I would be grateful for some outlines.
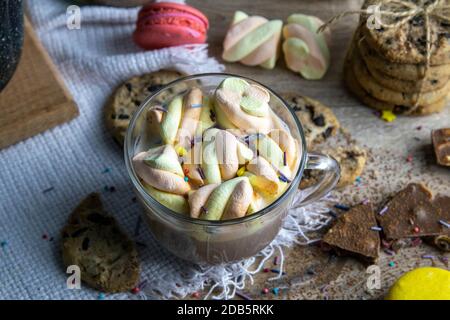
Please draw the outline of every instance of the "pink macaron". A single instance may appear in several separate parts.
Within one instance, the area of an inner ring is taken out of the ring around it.
[[[160,2],[146,5],[139,11],[136,29],[133,35],[133,38],[136,44],[145,49],[157,49],[174,46],[189,44],[199,44],[205,42],[209,23],[207,17],[198,10],[187,5],[167,2]]]

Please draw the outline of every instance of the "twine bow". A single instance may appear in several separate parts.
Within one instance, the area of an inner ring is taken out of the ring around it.
[[[432,47],[431,36],[432,38],[432,30],[430,22],[432,18],[442,24],[450,24],[450,5],[447,4],[448,0],[420,0],[418,5],[412,1],[396,0],[380,0],[379,2],[372,4],[378,7],[379,10],[375,11],[366,9],[346,11],[333,17],[318,29],[318,32],[322,32],[332,24],[346,16],[356,14],[361,14],[369,16],[373,15],[380,26],[387,29],[398,28],[404,25],[417,17],[423,16],[426,39],[425,48],[425,70],[424,75],[421,79],[420,89],[415,103],[412,109],[407,113],[412,113],[417,109],[423,90],[426,77],[431,65]],[[391,23],[382,21],[388,19],[392,21]],[[383,10],[382,6],[389,7]]]

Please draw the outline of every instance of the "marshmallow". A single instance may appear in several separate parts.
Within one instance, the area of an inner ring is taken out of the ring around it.
[[[278,20],[268,21],[265,17],[255,16],[249,17],[245,12],[237,11],[234,16],[233,21],[228,31],[223,43],[223,52],[222,56],[225,61],[232,62],[240,62],[246,65],[253,66],[259,65],[264,68],[270,69],[274,68],[278,55],[278,49],[281,35],[282,21]]]
[[[273,123],[269,105],[270,95],[265,89],[257,85],[250,84],[244,80],[230,77],[223,81],[215,92],[216,103],[215,105],[216,113],[221,116],[217,118],[219,125],[224,128],[233,129],[238,128],[246,132],[257,132],[268,133],[273,127]]]
[[[188,149],[193,139],[200,137],[205,130],[215,125],[215,121],[212,118],[212,111],[210,99],[208,97],[204,97],[202,91],[198,88],[193,88],[184,95],[179,95],[173,98],[164,113],[161,107],[150,108],[147,114],[148,123],[154,124],[159,122],[159,132],[164,144],[171,144]]]
[[[316,32],[323,23],[319,18],[313,16],[309,16],[301,14],[293,14],[287,18],[288,25],[283,27],[283,35],[285,39],[282,46],[286,63],[289,69],[295,72],[299,72],[305,79],[315,80],[320,79],[324,76],[327,71],[330,64],[330,53],[328,44],[330,36],[330,33],[328,29],[320,33]]]
[[[223,180],[228,180],[235,177],[239,167],[239,165],[249,161],[253,158],[253,152],[246,145],[239,141],[234,135],[227,131],[214,128],[211,128],[204,132],[203,147],[203,152],[202,167],[206,182],[209,183],[219,183]]]
[[[267,160],[262,157],[257,157],[250,162],[247,166],[248,173],[244,174],[248,177],[251,184],[257,191],[265,195],[273,196],[278,194],[280,190],[280,181],[276,171],[270,164]]]
[[[188,202],[190,207],[190,216],[193,218],[198,218],[204,209],[203,206],[206,202],[211,194],[218,185],[219,184],[208,184],[210,185],[206,185],[195,191],[191,191],[189,194],[188,198]]]
[[[237,218],[245,216],[245,215],[252,200],[253,194],[253,190],[247,177],[236,177],[221,184],[214,189],[210,194],[207,200],[204,204],[198,203],[194,205],[202,207],[201,213],[199,217],[206,220],[219,220],[225,218]],[[205,198],[200,196],[196,199],[203,199]],[[198,193],[202,188],[197,191]]]
[[[172,210],[179,213],[184,214],[189,214],[189,205],[187,201],[184,196],[161,191],[149,185],[144,182],[144,186],[148,193],[157,201]]]
[[[134,156],[133,161],[133,165],[137,175],[149,185],[159,190],[180,195],[187,194],[191,187],[184,179],[184,174],[181,166],[178,161],[178,157],[172,145],[165,145],[163,146],[153,148],[146,152],[141,152]]]

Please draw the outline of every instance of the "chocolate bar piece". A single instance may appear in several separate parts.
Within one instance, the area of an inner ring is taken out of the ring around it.
[[[399,239],[412,237],[433,236],[442,234],[443,230],[439,222],[441,213],[440,208],[436,204],[432,202],[432,194],[423,184],[411,183],[404,189],[396,194],[378,214],[377,219],[387,239]]]
[[[338,254],[348,254],[357,256],[365,260],[374,261],[379,257],[380,237],[373,209],[371,204],[361,204],[351,208],[351,209],[339,217],[334,225],[326,234],[322,241],[334,248]]]
[[[432,243],[437,247],[443,251],[450,252],[450,197],[446,196],[437,196],[433,202],[440,210],[440,218],[438,222],[441,226],[442,231],[441,235],[432,238]]]
[[[445,166],[450,166],[450,128],[442,128],[444,129],[433,130],[431,135],[434,148],[438,164]]]

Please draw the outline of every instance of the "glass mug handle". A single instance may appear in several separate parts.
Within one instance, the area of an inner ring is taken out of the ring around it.
[[[318,153],[312,152],[307,153],[307,163],[305,169],[315,170],[319,170],[324,171],[322,178],[314,185],[302,191],[306,193],[303,198],[296,207],[300,206],[304,206],[318,200],[323,197],[327,194],[335,187],[338,182],[340,178],[340,167],[338,162],[333,158],[329,156]]]

